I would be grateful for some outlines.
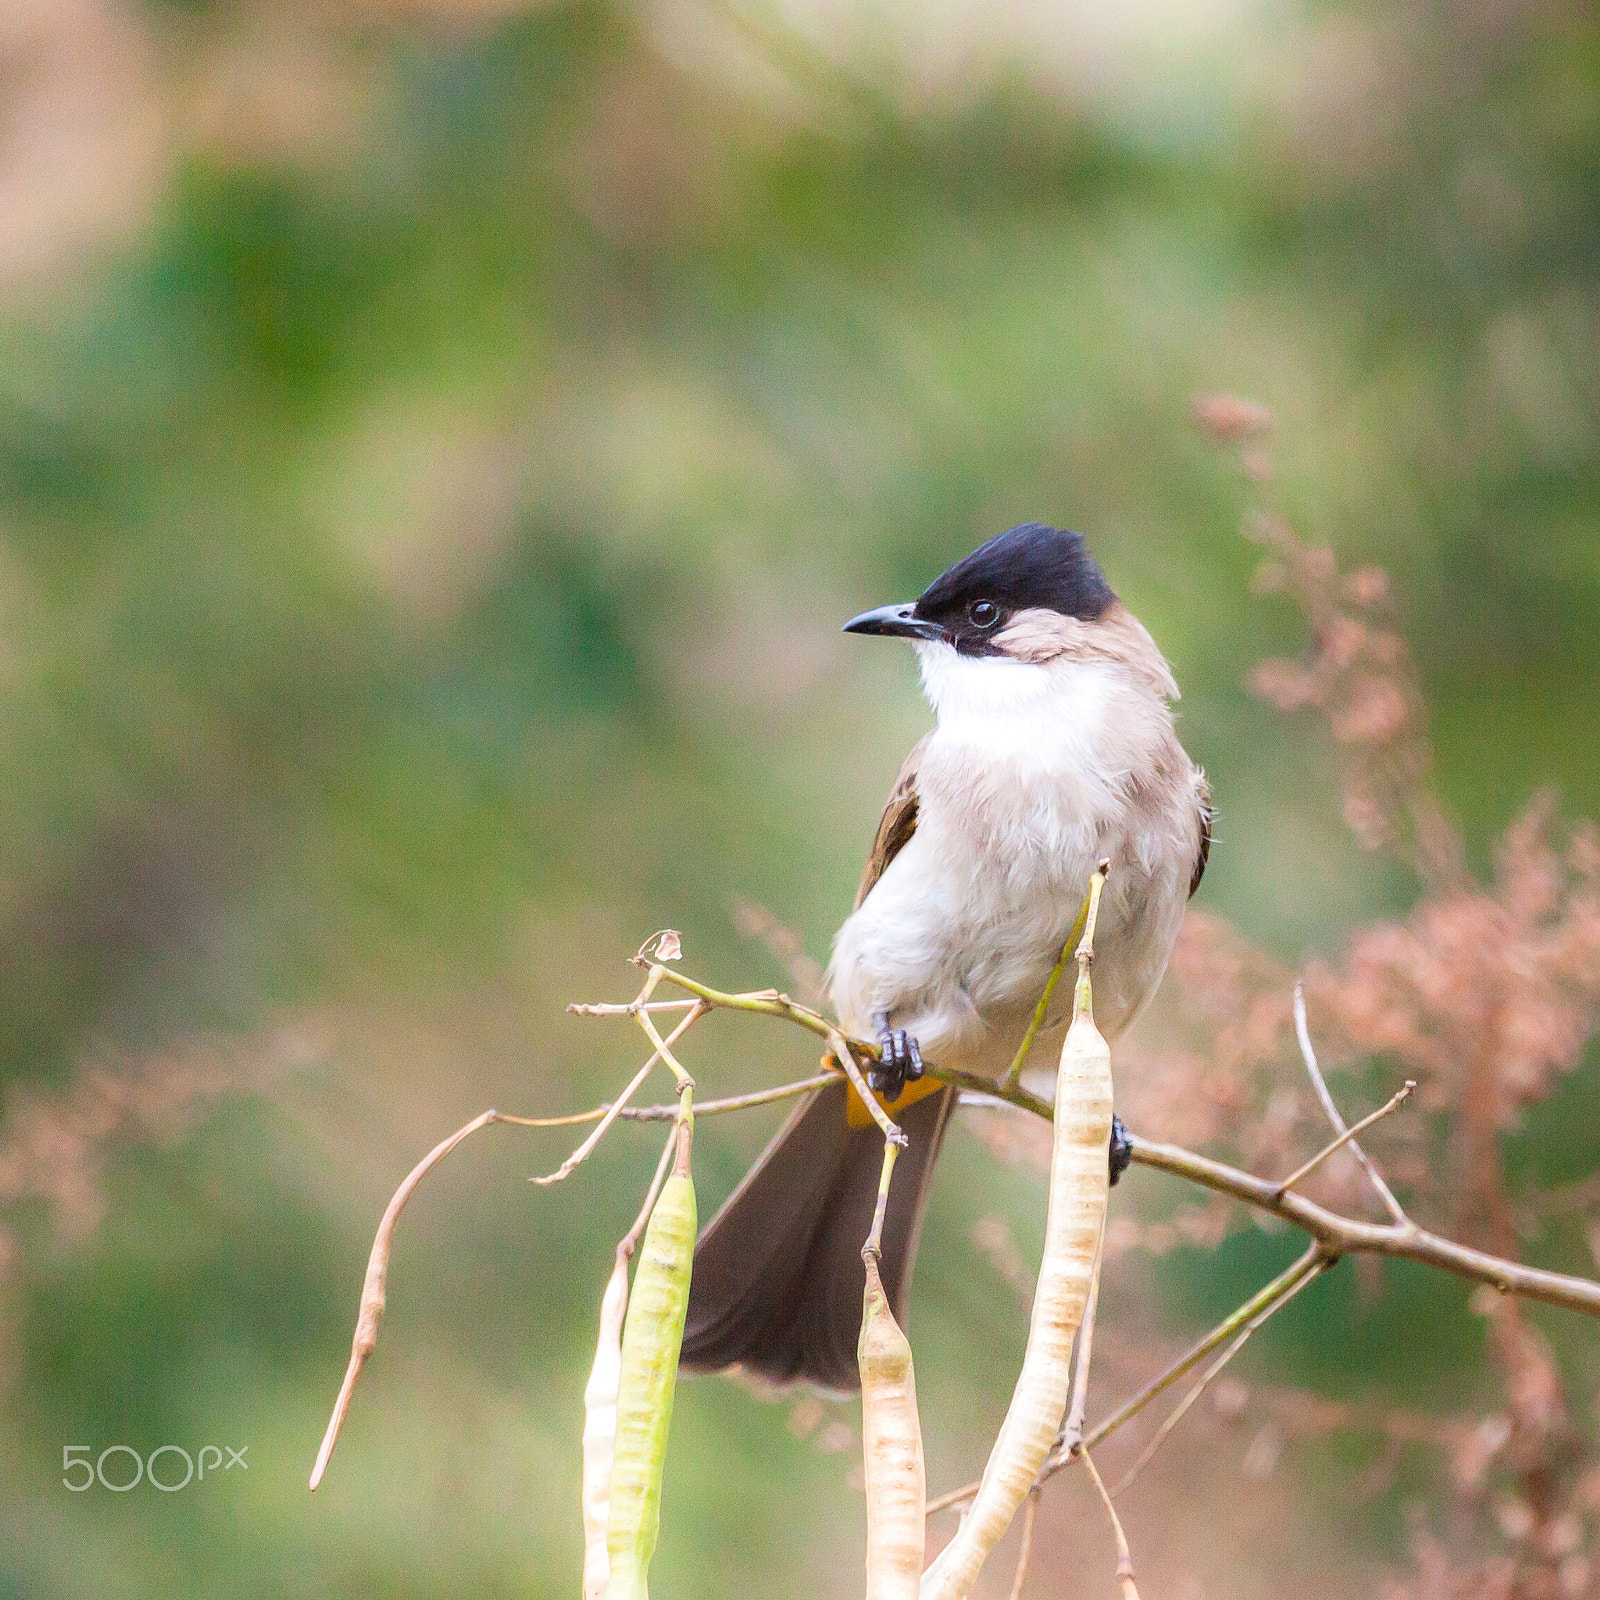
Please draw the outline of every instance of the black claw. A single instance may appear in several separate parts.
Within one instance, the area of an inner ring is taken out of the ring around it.
[[[897,1099],[903,1091],[906,1082],[921,1077],[924,1068],[917,1041],[903,1030],[885,1027],[880,1036],[881,1058],[866,1074],[869,1087],[890,1101]]]
[[[1120,1118],[1113,1114],[1109,1148],[1109,1185],[1114,1186],[1131,1163],[1132,1147],[1127,1131]]]

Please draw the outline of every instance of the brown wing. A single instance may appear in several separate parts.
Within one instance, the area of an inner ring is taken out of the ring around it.
[[[872,848],[862,874],[854,905],[859,908],[888,865],[910,840],[915,831],[918,813],[916,779],[921,757],[930,738],[930,734],[919,741],[907,757],[900,771],[879,824]]]
[[[1189,891],[1191,899],[1198,888],[1205,872],[1212,841],[1213,811],[1209,786],[1203,774],[1196,772],[1196,790],[1200,829],[1200,839],[1198,855],[1193,869]]]

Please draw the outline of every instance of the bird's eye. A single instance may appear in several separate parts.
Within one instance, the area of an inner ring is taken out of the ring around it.
[[[998,606],[992,601],[985,599],[971,601],[967,609],[967,617],[974,627],[985,630],[991,628],[999,621],[1000,613]]]

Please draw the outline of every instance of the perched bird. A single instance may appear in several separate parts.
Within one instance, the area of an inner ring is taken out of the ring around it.
[[[1158,985],[1210,849],[1208,785],[1177,739],[1170,704],[1179,694],[1170,669],[1145,628],[1116,597],[1080,535],[1030,523],[1000,534],[941,574],[914,603],[884,606],[853,618],[844,631],[910,639],[937,722],[904,763],[881,820],[851,914],[837,932],[826,989],[845,1032],[882,1044],[870,1084],[910,1138],[894,1172],[883,1238],[882,1282],[902,1319],[930,1179],[957,1092],[923,1073],[923,1060],[998,1079],[1013,1058],[1102,858],[1112,863],[1099,914],[1094,975],[1096,1021],[1111,1040],[1130,1024]],[[859,1387],[855,1357],[865,1276],[860,1251],[870,1224],[881,1166],[882,1138],[844,1081],[814,1092],[798,1106],[696,1244],[682,1366],[707,1372],[735,1365],[774,1383],[803,1380],[836,1392]],[[1038,1060],[1055,1064],[1066,1007],[1037,1036]],[[1119,1124],[1113,1131],[1113,1181],[1128,1155]]]

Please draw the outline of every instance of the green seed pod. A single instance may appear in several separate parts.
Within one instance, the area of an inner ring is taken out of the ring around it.
[[[648,1600],[647,1574],[658,1536],[660,1495],[676,1378],[686,1316],[697,1216],[694,1188],[688,1172],[688,1139],[684,1130],[673,1174],[666,1180],[644,1235],[624,1326],[607,1539],[610,1568],[605,1600]]]

